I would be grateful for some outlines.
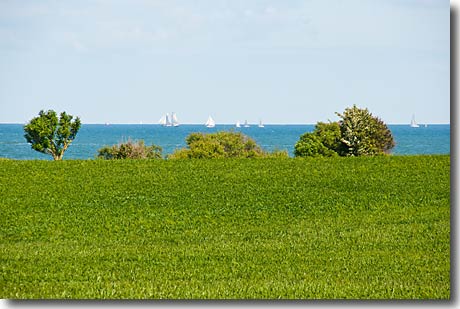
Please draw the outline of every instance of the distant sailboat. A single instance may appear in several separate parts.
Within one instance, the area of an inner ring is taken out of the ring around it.
[[[167,114],[163,115],[158,122],[160,124],[163,126],[167,126],[168,127],[172,125],[170,119],[168,112]]]
[[[176,115],[176,113],[172,112],[171,115],[171,125],[175,127],[178,127],[180,125],[178,119]]]
[[[264,126],[262,122],[263,121],[260,121],[258,126],[259,128],[263,128]]]
[[[209,116],[205,124],[206,127],[211,128],[215,127],[215,123],[214,119],[210,116]]]
[[[247,121],[246,119],[243,126],[246,127],[250,127],[250,126]]]
[[[169,113],[167,113],[161,117],[158,123],[162,125],[162,126],[169,127],[173,126],[176,127],[180,125],[176,115],[174,112],[172,112],[170,117]]]
[[[415,114],[414,116],[413,114],[410,126],[414,128],[418,128],[419,126],[416,122],[415,118]]]
[[[242,127],[241,126],[239,121],[237,121],[235,126],[238,128]]]

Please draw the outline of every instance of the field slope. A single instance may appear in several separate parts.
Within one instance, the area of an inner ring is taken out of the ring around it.
[[[396,156],[367,158],[149,161],[22,161],[0,160],[0,293],[2,298],[217,298],[275,298],[432,299],[449,299],[450,292],[450,156]]]

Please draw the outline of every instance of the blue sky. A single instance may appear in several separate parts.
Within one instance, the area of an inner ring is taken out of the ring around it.
[[[16,1],[0,0],[0,122],[26,122],[43,109],[52,109],[80,116],[84,123],[156,123],[164,113],[175,111],[181,123],[204,123],[210,114],[219,123],[233,123],[237,121],[276,123],[311,123],[337,119],[334,113],[354,104],[365,107],[388,123],[408,123],[413,113],[420,123],[449,123],[450,98],[449,93],[450,68],[449,23],[450,2],[445,0],[213,0],[146,0]]]

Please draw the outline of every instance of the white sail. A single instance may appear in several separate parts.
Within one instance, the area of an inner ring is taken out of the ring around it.
[[[262,122],[263,121],[260,121],[258,127],[263,128],[264,126]]]
[[[416,122],[415,118],[415,114],[414,116],[413,114],[410,126],[414,128],[418,128],[419,126]]]
[[[240,122],[241,121],[237,121],[235,126],[238,128],[240,128],[241,127]]]
[[[209,116],[205,124],[206,127],[211,128],[215,127],[215,123],[214,119],[210,116]]]
[[[175,127],[179,126],[179,122],[177,118],[176,113],[172,112],[171,115],[171,124]]]
[[[165,126],[170,127],[168,126],[172,126],[172,125],[169,114],[168,112],[166,115],[166,122]]]
[[[250,127],[250,126],[247,121],[248,120],[245,120],[244,125],[244,127]]]
[[[164,126],[165,126],[167,122],[166,117],[166,115],[163,115],[158,122],[160,124]]]

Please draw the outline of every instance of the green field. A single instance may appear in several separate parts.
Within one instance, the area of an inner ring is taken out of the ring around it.
[[[450,156],[390,156],[367,158],[300,159],[257,159],[125,161],[26,161],[0,160],[1,255],[0,298],[178,298],[182,299],[225,298],[366,299],[450,299]]]

